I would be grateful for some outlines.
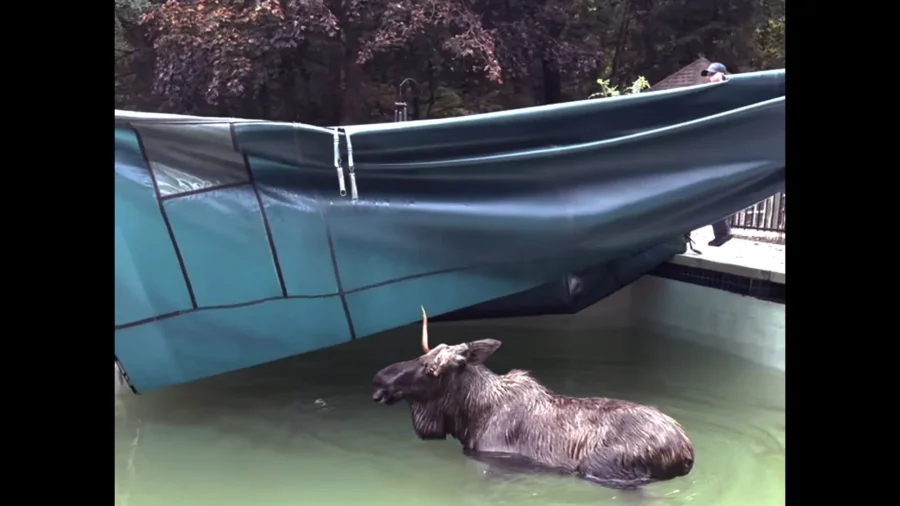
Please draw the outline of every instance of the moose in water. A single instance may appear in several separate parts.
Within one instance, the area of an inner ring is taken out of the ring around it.
[[[430,349],[428,341],[427,314],[422,307],[422,357],[386,366],[373,378],[373,401],[389,405],[405,399],[410,405],[415,433],[422,439],[445,439],[448,434],[461,442],[466,455],[483,461],[514,463],[513,467],[537,469],[573,475],[614,489],[636,489],[646,484],[685,476],[692,470],[694,459],[693,445],[678,422],[655,408],[626,401],[599,397],[579,398],[555,394],[525,371],[513,370],[503,375],[497,375],[482,364],[502,345],[498,340],[485,339],[454,345],[440,344]]]

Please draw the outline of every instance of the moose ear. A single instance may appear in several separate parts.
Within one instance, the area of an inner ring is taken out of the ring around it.
[[[500,341],[492,339],[484,339],[467,343],[467,350],[463,353],[467,363],[473,365],[481,364],[495,352],[500,347],[501,343]]]

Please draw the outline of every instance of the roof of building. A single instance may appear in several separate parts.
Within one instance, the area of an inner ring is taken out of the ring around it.
[[[707,68],[712,63],[707,59],[702,57],[660,81],[652,85],[648,91],[656,91],[677,88],[705,83],[707,79],[701,76],[701,71]]]

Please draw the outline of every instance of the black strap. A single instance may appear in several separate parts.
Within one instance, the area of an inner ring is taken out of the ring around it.
[[[691,235],[689,231],[688,233],[684,234],[684,239],[686,244],[691,251],[697,254],[703,255],[702,254],[702,252],[696,249],[694,246],[695,243],[691,237]]]

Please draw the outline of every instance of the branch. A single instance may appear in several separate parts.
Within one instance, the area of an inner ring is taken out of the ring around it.
[[[135,51],[131,50],[126,50],[124,51],[119,51],[119,53],[115,58],[115,63],[117,64],[121,62],[123,60],[133,55]]]

